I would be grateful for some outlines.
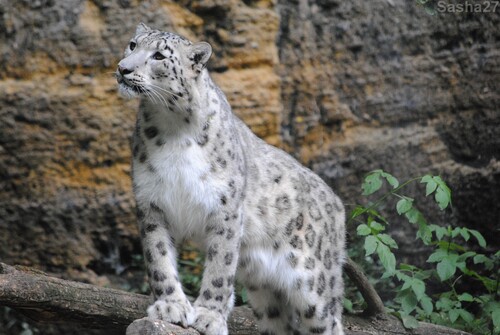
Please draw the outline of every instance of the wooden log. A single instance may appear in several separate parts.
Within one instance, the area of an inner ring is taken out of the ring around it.
[[[133,321],[144,317],[146,309],[152,302],[151,298],[144,295],[131,293],[119,290],[99,287],[92,285],[52,277],[42,272],[29,268],[17,266],[15,267],[0,263],[0,304],[17,310],[28,317],[40,323],[70,323],[91,329],[115,329],[124,331]],[[239,334],[257,334],[257,329],[251,311],[247,308],[234,308],[227,325],[230,329],[242,331]],[[166,329],[178,330],[178,334],[200,334],[194,330],[186,333],[179,332],[182,328],[167,324]]]
[[[151,303],[151,299],[147,296],[60,279],[49,276],[42,272],[23,267],[15,267],[0,263],[0,305],[11,307],[39,322],[46,323],[70,323],[92,329],[105,329],[111,331],[125,331],[128,326],[127,335],[143,334],[158,335],[200,335],[195,329],[185,329],[156,320],[143,319],[147,306]],[[388,315],[380,314],[375,317],[344,315],[344,327],[347,335],[377,334],[390,335],[400,334],[427,335],[451,335],[468,334],[457,330],[421,322],[418,329],[411,331],[405,329],[397,318]],[[228,324],[230,334],[239,335],[255,335],[259,334],[251,311],[245,307],[236,307],[231,314]]]
[[[89,328],[101,328],[106,325],[113,328],[121,327],[125,329],[131,321],[143,317],[146,309],[150,302],[149,297],[118,290],[103,288],[88,284],[65,280],[49,276],[42,272],[24,267],[13,267],[0,262],[0,304],[19,310],[32,319],[39,322],[54,323],[65,322],[81,324]]]

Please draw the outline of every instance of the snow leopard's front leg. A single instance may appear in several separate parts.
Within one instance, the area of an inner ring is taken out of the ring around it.
[[[199,296],[194,304],[196,317],[192,326],[205,335],[227,335],[228,333],[226,320],[234,304],[234,299],[233,288],[238,260],[242,226],[242,222],[241,207],[232,211],[225,211],[210,216],[205,231],[207,241],[205,267]]]
[[[173,242],[168,230],[169,224],[163,211],[153,203],[143,206],[138,206],[138,217],[144,254],[148,271],[150,286],[155,298],[154,304],[149,307],[147,311],[148,317],[162,320],[187,327],[193,322],[194,316],[194,310],[184,293],[183,293],[181,284],[179,280],[176,265],[176,250]]]

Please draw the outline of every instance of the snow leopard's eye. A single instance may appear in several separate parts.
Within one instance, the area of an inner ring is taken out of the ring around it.
[[[132,52],[134,50],[136,46],[136,43],[134,42],[130,42],[129,47]]]
[[[153,59],[158,60],[162,60],[166,58],[164,55],[159,52],[157,52],[153,55]]]

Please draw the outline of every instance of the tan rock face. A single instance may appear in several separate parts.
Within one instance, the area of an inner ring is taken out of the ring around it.
[[[9,1],[0,12],[0,201],[0,258],[5,262],[37,266],[48,271],[71,273],[71,277],[91,280],[86,273],[107,274],[132,264],[134,254],[140,254],[129,175],[130,141],[138,101],[126,101],[118,97],[113,73],[122,51],[140,21],[160,29],[174,31],[194,40],[207,40],[215,51],[209,67],[214,78],[226,93],[235,111],[259,136],[291,153],[326,179],[349,204],[359,201],[359,184],[364,173],[380,167],[403,178],[431,172],[442,174],[452,185],[455,206],[450,221],[485,231],[493,229],[499,215],[499,98],[498,15],[460,16],[444,14],[432,18],[413,4],[391,4],[384,0],[357,2],[340,1],[230,0],[162,1],[104,1],[55,0],[51,1]],[[430,218],[440,219],[440,215],[430,206]]]

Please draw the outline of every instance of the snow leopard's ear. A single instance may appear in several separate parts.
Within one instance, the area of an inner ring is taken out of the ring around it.
[[[191,66],[194,72],[198,74],[205,68],[208,61],[212,53],[212,48],[210,44],[206,42],[199,42],[189,46],[188,52],[188,58],[191,63]]]
[[[145,24],[141,22],[136,28],[136,36],[140,34],[144,33],[151,30],[152,29]]]

